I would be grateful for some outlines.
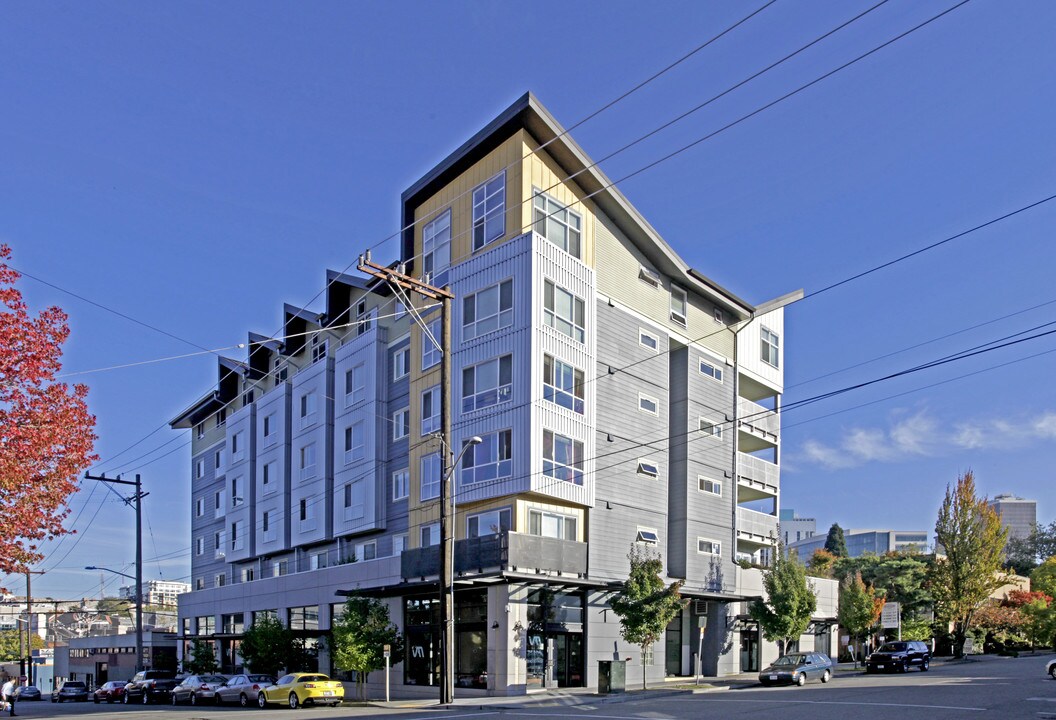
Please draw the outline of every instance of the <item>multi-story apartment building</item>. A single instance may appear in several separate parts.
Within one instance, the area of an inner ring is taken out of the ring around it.
[[[177,596],[191,590],[191,585],[183,582],[158,580],[149,580],[142,583],[143,604],[150,605],[175,608],[177,604]],[[120,586],[119,592],[122,597],[135,600],[135,585]]]
[[[191,428],[192,592],[179,597],[182,637],[214,637],[227,669],[238,664],[237,638],[257,616],[276,615],[315,646],[351,590],[385,598],[407,641],[393,677],[406,693],[435,691],[439,649],[438,530],[442,451],[458,452],[471,437],[481,438],[453,471],[456,686],[507,695],[542,687],[595,685],[599,660],[632,656],[627,682],[644,672],[639,651],[619,639],[619,622],[606,603],[628,572],[628,553],[635,544],[658,551],[691,602],[644,665],[648,678],[692,674],[703,628],[701,670],[709,675],[751,670],[772,653],[745,612],[745,601],[760,593],[758,565],[767,559],[778,532],[780,424],[784,337],[782,310],[761,312],[684,263],[532,96],[527,94],[403,193],[402,266],[411,274],[453,291],[451,348],[438,348],[440,313],[432,302],[397,295],[377,281],[329,271],[322,312],[285,306],[281,338],[252,335],[246,360],[220,360],[218,387],[171,421],[174,428]],[[441,444],[440,357],[446,351],[452,363],[451,438]],[[804,642],[828,643],[835,594],[826,584],[818,621]],[[334,670],[321,644],[319,669]]]

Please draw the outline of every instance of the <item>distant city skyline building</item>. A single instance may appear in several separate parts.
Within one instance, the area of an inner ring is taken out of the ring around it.
[[[844,534],[849,557],[857,557],[869,553],[878,555],[893,551],[900,552],[914,548],[922,553],[928,550],[928,530],[859,529],[845,529]],[[825,547],[827,534],[822,534],[788,543],[787,547],[790,552],[795,551],[804,562],[817,550]]]
[[[1036,500],[1022,498],[1010,493],[996,495],[989,503],[999,515],[1002,527],[1009,529],[1008,539],[1026,539],[1031,533],[1037,521],[1037,505]]]
[[[175,608],[177,604],[177,596],[183,593],[190,592],[191,588],[190,583],[160,580],[149,580],[143,582],[142,587],[143,601],[145,605],[168,606]],[[127,585],[119,587],[120,596],[131,600],[135,600],[135,585]]]
[[[779,532],[783,543],[786,547],[795,542],[813,537],[816,533],[816,518],[802,518],[797,515],[794,509],[779,509]]]

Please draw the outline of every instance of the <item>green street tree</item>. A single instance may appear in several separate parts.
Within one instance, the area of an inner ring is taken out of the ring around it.
[[[219,671],[219,665],[216,658],[214,642],[208,640],[194,639],[190,649],[190,659],[185,658],[183,662],[183,670],[188,673],[195,674],[210,674]]]
[[[842,558],[837,561],[834,570],[834,577],[843,580],[860,572],[866,585],[870,585],[889,602],[899,602],[904,621],[919,616],[933,606],[933,599],[927,587],[928,568],[933,559],[913,551],[886,553],[882,555],[867,554],[856,558]]]
[[[876,624],[877,620],[877,609],[883,605],[877,603],[875,590],[864,582],[860,572],[856,572],[853,576],[849,576],[841,582],[837,618],[839,623],[856,643],[858,650],[856,657],[861,656],[861,641]]]
[[[639,646],[642,652],[643,664],[642,685],[646,687],[645,659],[652,645],[664,636],[667,626],[688,603],[681,598],[680,589],[684,581],[678,580],[665,587],[662,575],[664,568],[661,558],[636,545],[632,545],[628,558],[630,563],[629,577],[619,592],[610,602],[610,606],[620,619],[622,637],[628,642]]]
[[[1038,566],[1039,561],[1056,555],[1056,520],[1047,525],[1035,525],[1027,538],[1009,538],[1006,548],[1007,566],[1013,571],[1021,575],[1030,575],[1032,570]]]
[[[1006,579],[1001,572],[1008,530],[1002,528],[998,515],[984,498],[977,498],[973,473],[969,471],[959,477],[955,487],[947,486],[946,495],[939,511],[935,529],[938,544],[945,550],[945,556],[936,558],[929,575],[929,588],[935,599],[935,609],[938,617],[953,624],[954,653],[958,657],[963,656],[964,643],[975,612]]]
[[[0,662],[17,662],[20,657],[20,652],[24,652],[25,634],[17,630],[6,630],[0,631]],[[44,641],[35,633],[31,635],[33,649],[41,649],[45,647]]]
[[[833,578],[837,560],[836,556],[823,548],[814,551],[807,562],[807,570],[811,576],[831,579]]]
[[[396,625],[391,622],[387,605],[376,599],[353,595],[346,600],[343,614],[332,623],[330,646],[335,666],[342,669],[356,672],[357,697],[364,700],[367,677],[370,672],[385,667],[384,646],[390,645],[392,664],[399,662],[403,652],[403,640]]]
[[[1043,592],[1053,597],[1056,597],[1056,555],[1045,560],[1044,562],[1032,571],[1030,576],[1032,589]]]
[[[786,555],[779,546],[773,566],[763,571],[763,583],[767,599],[754,601],[749,608],[749,615],[759,623],[765,639],[778,642],[780,654],[784,654],[788,643],[798,639],[805,631],[817,606],[817,599],[807,579],[805,567],[795,555]]]
[[[239,652],[247,668],[254,672],[278,676],[280,670],[295,671],[303,667],[306,659],[306,653],[303,641],[297,637],[277,619],[272,617],[264,617],[256,620],[245,632],[239,648]]]
[[[828,552],[837,557],[848,557],[848,552],[843,529],[835,522],[829,529],[824,548]]]

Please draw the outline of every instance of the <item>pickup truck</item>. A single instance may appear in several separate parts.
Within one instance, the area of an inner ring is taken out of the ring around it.
[[[173,689],[179,682],[174,672],[165,670],[148,670],[138,672],[125,687],[125,692],[123,698],[123,704],[129,704],[135,702],[146,704],[156,701],[168,701]]]

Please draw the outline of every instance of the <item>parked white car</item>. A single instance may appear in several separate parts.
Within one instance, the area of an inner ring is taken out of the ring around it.
[[[1047,664],[1046,671],[1048,675],[1055,679],[1056,679],[1056,660],[1052,660]]]

